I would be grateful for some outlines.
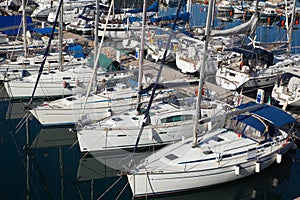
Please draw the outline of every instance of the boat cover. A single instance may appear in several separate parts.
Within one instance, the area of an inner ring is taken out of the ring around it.
[[[3,34],[12,35],[16,35],[22,33],[22,15],[17,15],[13,16],[0,16],[0,30]],[[33,28],[34,28],[34,24],[32,22],[32,18],[28,16],[26,16],[27,28],[29,30]]]
[[[43,35],[47,34],[51,34],[52,32],[52,27],[47,27],[43,28],[35,28],[31,29],[31,31],[36,32]],[[59,31],[57,29],[56,28],[54,31],[55,33]]]
[[[295,118],[294,118],[289,114],[281,109],[271,105],[268,105],[264,104],[264,105],[260,107],[249,111],[251,113],[253,113],[267,120],[280,127],[281,126],[283,126],[287,124],[293,123],[295,122]],[[241,105],[236,107],[236,108],[241,109],[247,108],[258,104],[254,102],[248,102],[250,103],[241,104]]]
[[[262,133],[265,131],[266,127],[264,123],[256,117],[255,117],[252,115],[240,115],[236,118],[233,119],[236,120],[240,122],[244,122],[243,123],[248,125],[258,130]]]

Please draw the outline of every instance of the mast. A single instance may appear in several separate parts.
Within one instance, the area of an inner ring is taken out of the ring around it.
[[[211,0],[209,1],[208,10],[207,20],[206,22],[205,37],[204,35],[205,41],[203,51],[203,56],[202,63],[199,69],[199,79],[198,92],[196,108],[195,121],[194,126],[193,133],[194,141],[193,139],[194,146],[197,146],[197,134],[198,130],[199,120],[201,117],[201,103],[202,91],[204,82],[205,74],[205,69],[207,58],[207,51],[209,39],[211,24],[213,10],[215,2],[215,0]]]
[[[295,18],[295,14],[296,0],[294,0],[293,3],[293,8],[292,13],[291,20],[288,31],[288,45],[287,52],[288,56],[289,56],[291,52],[292,40],[292,35],[293,29]]]
[[[191,12],[191,4],[192,0],[187,0],[186,8],[186,12],[190,14]],[[190,25],[189,20],[186,24],[186,28],[190,28]]]
[[[96,57],[96,59],[94,59],[94,66],[93,71],[91,76],[91,80],[98,80],[96,79],[95,78],[97,73],[98,65],[98,64],[100,57],[102,46],[104,40],[104,36],[106,32],[107,28],[107,26],[112,8],[114,3],[114,1],[112,1],[111,5],[110,5],[107,17],[106,16],[106,21],[104,29],[102,38],[101,39],[100,45],[96,52],[94,52],[94,57]],[[87,100],[91,91],[92,85],[93,85],[93,81],[90,81],[90,85],[89,83],[84,103],[79,119],[83,118],[82,117],[86,106]],[[95,83],[97,87],[97,82],[95,82]]]
[[[98,32],[99,16],[100,12],[99,14],[99,0],[96,0],[96,9],[95,22],[94,37],[94,63],[96,60],[96,53],[98,49]]]
[[[23,40],[24,52],[24,56],[26,59],[28,55],[27,40],[27,32],[26,34],[27,30],[26,25],[27,24],[26,19],[25,4],[26,3],[25,0],[22,0],[22,18],[23,34]]]
[[[168,50],[170,47],[171,39],[173,35],[173,33],[170,33],[168,39],[166,48],[163,55],[157,75],[152,91],[147,108],[144,115],[144,119],[141,125],[141,127],[138,134],[134,148],[132,153],[131,160],[129,164],[129,168],[131,168],[133,163],[135,152],[136,154],[137,149],[144,127],[148,125],[150,121],[150,109],[152,105],[156,89],[157,89],[159,80],[163,67],[167,54]],[[183,0],[180,0],[178,4],[178,6],[175,17],[172,27],[172,31],[174,31],[181,7]]]
[[[61,0],[58,7],[55,18],[52,29],[50,37],[44,54],[43,61],[42,61],[40,69],[39,68],[37,79],[35,85],[33,89],[31,98],[29,102],[29,104],[31,104],[33,100],[36,89],[39,81],[42,74],[45,63],[48,55],[51,44],[51,42],[53,38],[54,32],[58,18],[59,13],[62,6],[63,1]]]
[[[61,72],[63,69],[63,53],[62,51],[63,47],[62,49],[63,39],[63,15],[64,9],[63,11],[63,6],[62,6],[61,5],[59,20],[59,50],[58,48],[59,54],[59,65]],[[63,5],[63,1],[64,0],[61,0],[62,4]]]
[[[144,52],[145,38],[145,34],[146,16],[146,6],[147,0],[144,0],[143,5],[143,22],[142,26],[141,43],[139,53],[139,66],[138,83],[138,89],[137,100],[137,104],[136,108],[139,114],[140,105],[141,101],[141,96],[140,92],[142,88],[142,83],[143,71],[143,67]]]

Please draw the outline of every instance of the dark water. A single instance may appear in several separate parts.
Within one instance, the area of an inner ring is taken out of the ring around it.
[[[118,176],[118,171],[106,166],[92,155],[82,154],[76,141],[76,134],[63,127],[46,129],[43,129],[36,119],[30,118],[23,120],[26,113],[23,109],[23,103],[11,103],[3,98],[0,102],[0,199],[73,199],[132,199],[132,194],[126,178]],[[263,172],[241,180],[218,186],[187,193],[182,193],[177,195],[161,197],[161,199],[268,199],[282,199],[289,200],[300,196],[299,183],[300,185],[300,151],[299,148],[295,151],[290,151],[284,156],[281,164],[275,164]],[[274,41],[284,37],[285,30],[274,26],[259,26],[257,29],[259,34],[257,40],[262,41]],[[205,7],[196,4],[194,7],[193,23],[199,25],[204,24],[206,17]],[[233,26],[243,22],[240,20],[225,22],[218,19],[215,25],[221,25],[225,27]],[[295,29],[293,37],[293,47],[300,46],[300,36],[299,29]],[[107,158],[111,158],[111,155],[107,154]]]

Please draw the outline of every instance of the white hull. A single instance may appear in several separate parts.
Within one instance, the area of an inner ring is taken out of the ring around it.
[[[138,197],[139,196],[166,194],[195,189],[202,188],[236,180],[255,174],[256,160],[246,161],[244,157],[243,157],[235,162],[226,164],[221,164],[221,162],[219,167],[218,164],[214,159],[210,162],[217,167],[210,169],[206,169],[184,172],[166,172],[160,173],[154,172],[150,172],[147,174],[141,174],[127,175],[134,196]],[[270,166],[276,159],[276,151],[274,153],[261,158],[260,171]],[[238,164],[240,167],[240,172],[237,176],[235,173],[235,166]],[[169,184],[175,182],[177,184]]]
[[[211,186],[243,178],[253,174],[258,173],[270,166],[276,160],[277,164],[281,162],[283,154],[285,154],[293,144],[289,138],[288,130],[281,130],[278,126],[284,126],[288,129],[286,125],[295,123],[295,120],[292,116],[276,107],[251,103],[240,105],[235,111],[239,111],[238,116],[220,123],[222,128],[217,127],[213,130],[197,137],[196,141],[192,138],[185,141],[169,145],[157,151],[150,156],[141,161],[126,171],[128,179],[130,185],[134,196],[139,196],[156,195],[168,193],[172,193]],[[278,120],[277,115],[281,115],[281,120]],[[247,108],[249,112],[244,109]]]
[[[256,88],[262,88],[269,87],[273,86],[275,82],[277,79],[277,75],[275,71],[272,73],[260,74],[257,76],[250,76],[247,74],[242,72],[238,72],[230,69],[224,68],[219,68],[216,73],[216,83],[226,89],[231,90],[238,90],[243,89],[244,91],[248,90],[252,90]]]
[[[43,72],[39,81],[37,85],[35,93],[34,98],[62,97],[71,95],[74,93],[79,93],[81,94],[85,92],[87,86],[90,79],[91,73],[91,69],[85,69],[88,71],[78,71],[82,69],[75,70],[75,69],[65,71],[61,72],[56,70],[53,70],[49,72]],[[9,97],[15,99],[22,99],[31,98],[37,78],[37,74],[35,75],[29,76],[19,80],[12,80],[8,82],[4,82],[5,89]]]
[[[285,68],[285,73],[282,74],[280,79],[277,80],[277,83],[275,83],[272,92],[272,97],[276,102],[278,105],[283,106],[300,106],[300,96],[299,85],[300,81],[297,66],[295,70],[292,66],[291,67],[286,69]]]
[[[131,129],[117,130],[113,131],[102,129],[95,129],[92,131],[89,129],[80,131],[77,135],[81,151],[84,152],[103,151],[107,150],[126,149],[133,149],[135,145],[139,130],[139,127],[132,127]],[[179,127],[171,128],[167,129],[163,127],[157,128],[152,126],[149,128],[144,128],[143,133],[140,139],[139,144],[139,148],[153,146],[157,146],[169,144],[179,140],[183,138],[183,137],[187,138],[193,136],[189,133],[191,133],[193,126],[192,122],[188,125],[185,125],[186,135],[181,135],[182,129]]]
[[[20,59],[19,57],[17,61],[12,61],[1,65],[0,68],[0,81],[7,81],[22,78],[22,77],[37,74],[39,69],[40,68],[43,61],[43,55],[38,55],[38,56],[26,58],[22,57]],[[44,66],[44,72],[47,72],[49,70],[54,70],[60,68],[59,61],[59,54],[57,53],[51,53],[47,58],[45,63]],[[63,65],[67,68],[77,67],[84,64],[84,59],[76,59],[72,56],[65,54],[63,54]],[[23,69],[25,69],[26,73],[24,75],[23,73]]]
[[[85,96],[80,97],[76,101],[68,103],[68,99],[76,97],[77,96],[72,96],[58,101],[64,101],[64,102],[53,104],[54,103],[45,104],[30,111],[38,121],[44,126],[70,125],[75,125],[80,119],[85,100]],[[129,95],[122,100],[116,101],[113,102],[109,100],[109,96],[105,97],[100,95],[99,96],[95,95],[88,99],[86,106],[83,113],[83,117],[87,120],[92,121],[98,121],[108,117],[108,110],[111,109],[115,113],[127,110],[131,108],[135,107],[135,100]],[[133,91],[130,92],[134,95]]]
[[[63,81],[58,81],[60,82],[56,82],[44,83],[40,82],[37,86],[34,96],[36,98],[59,97],[69,96],[73,94],[74,90],[69,88],[64,88],[63,83]],[[30,83],[22,82],[5,82],[5,87],[8,94],[10,98],[19,98],[21,99],[26,98],[30,98],[34,88],[35,84],[34,82],[28,82]]]
[[[176,65],[179,70],[183,73],[194,73],[198,71],[199,71],[200,63],[202,61],[188,60],[178,56],[176,56]]]
[[[144,121],[144,115],[137,115],[135,111],[133,110],[114,115],[106,120],[99,123],[95,123],[89,126],[84,127],[79,131],[77,133],[80,149],[83,152],[87,152],[121,149],[129,149],[134,148],[142,122]],[[182,139],[188,138],[192,136],[193,122],[193,114],[195,111],[193,106],[179,108],[168,103],[160,103],[162,102],[156,104],[151,112],[151,124],[144,127],[139,143],[139,147],[144,147],[169,144]],[[218,103],[217,105],[213,100],[212,102],[213,107],[201,110],[203,116],[211,116],[217,114],[224,114],[224,104]],[[203,131],[209,128],[206,123],[205,125],[199,125],[199,130]]]

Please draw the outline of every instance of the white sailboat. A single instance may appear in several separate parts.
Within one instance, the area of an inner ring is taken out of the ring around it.
[[[117,113],[128,110],[136,106],[137,91],[135,87],[131,87],[123,81],[128,79],[130,72],[127,71],[123,73],[119,73],[115,75],[111,75],[111,80],[108,81],[109,86],[104,86],[104,89],[95,93],[90,94],[87,99],[84,94],[79,94],[49,102],[45,102],[41,105],[34,108],[30,111],[37,120],[44,126],[71,125],[75,125],[81,118],[82,109],[85,101],[87,101],[84,111],[83,117],[85,122],[99,121],[108,117],[112,113],[110,112]],[[147,101],[149,95],[144,95],[143,101]],[[168,92],[167,92],[159,94],[161,97],[166,96]],[[114,82],[114,84],[109,84],[109,82]],[[102,76],[104,78],[108,77]],[[171,92],[173,90],[168,90]]]
[[[114,61],[101,53],[103,41],[103,37],[101,41],[99,49],[98,46],[98,38],[95,36],[95,43],[94,52],[95,56],[91,53],[90,59],[87,60],[94,60],[87,64],[92,64],[91,69],[91,80],[95,80],[97,81],[96,87],[95,91],[92,91],[92,87],[93,81],[88,85],[88,89],[84,93],[78,94],[74,93],[73,96],[46,103],[31,110],[31,112],[35,117],[43,126],[74,125],[80,120],[80,124],[89,122],[98,121],[108,117],[108,113],[117,112],[128,109],[133,106],[133,103],[136,98],[136,90],[134,86],[130,87],[130,82],[136,82],[129,78],[135,72],[133,65],[131,70],[124,70],[118,62]],[[100,12],[99,7],[95,9]],[[105,73],[98,73],[99,70]],[[116,62],[119,66],[114,66]],[[109,9],[110,11],[112,8],[112,4]],[[115,68],[112,70],[107,70],[111,68]],[[98,30],[96,25],[95,30]],[[109,16],[108,14],[107,19],[108,21]]]
[[[296,6],[296,1],[294,0],[293,2],[293,6],[291,16],[290,24],[286,23],[287,34],[288,42],[289,40],[287,51],[287,55],[282,56],[285,62],[287,63],[291,63],[294,65],[287,67],[289,68],[284,69],[278,78],[277,82],[274,85],[271,95],[275,102],[274,103],[278,105],[284,106],[283,109],[285,109],[288,105],[291,106],[300,106],[299,85],[299,72],[300,60],[300,56],[299,52],[298,54],[291,55],[291,45],[293,28],[295,19]],[[288,19],[288,16],[285,17]]]
[[[287,132],[276,129],[273,123],[262,116],[255,115],[240,115],[237,119],[232,121],[234,127],[215,130],[205,137],[199,139],[195,148],[191,139],[184,142],[180,142],[165,147],[149,157],[143,160],[143,163],[135,167],[127,176],[134,196],[146,196],[173,193],[183,191],[211,186],[243,178],[253,174],[258,173],[272,164],[276,161],[280,163],[282,155],[291,147],[291,143],[287,139],[289,136]],[[272,110],[272,114],[279,114],[289,120],[280,122],[279,125],[284,124],[281,122],[294,122],[293,118],[282,111],[274,107],[265,106],[257,112],[266,112]],[[266,139],[264,134],[268,128],[268,135]],[[255,120],[259,123],[255,125],[253,123]],[[274,119],[277,125],[278,120]],[[262,129],[257,128],[261,125]]]
[[[26,57],[20,56],[14,61],[10,61],[6,63],[2,63],[0,66],[0,81],[8,81],[16,79],[20,79],[26,76],[32,75],[38,73],[38,70],[43,61],[44,57],[43,55],[36,55],[32,57]],[[85,61],[84,58],[76,58],[73,56],[63,53],[63,61],[62,61],[65,66],[65,68],[70,68],[77,67],[83,65]],[[46,71],[58,69],[60,68],[59,57],[59,53],[49,53],[46,60],[45,65]]]
[[[136,140],[140,140],[140,147],[158,146],[165,145],[181,139],[184,137],[191,137],[190,131],[193,127],[193,114],[195,111],[193,104],[196,99],[192,97],[190,98],[177,99],[176,101],[162,101],[160,100],[155,102],[150,113],[149,112],[150,108],[148,104],[147,109],[138,108],[141,104],[137,103],[137,109],[131,110],[118,114],[112,116],[102,121],[94,123],[84,127],[77,132],[77,135],[81,151],[87,151],[89,152],[122,149],[130,149],[135,148]],[[223,104],[210,101],[210,95],[205,103],[206,108],[202,110],[204,116],[205,115],[210,116],[224,110],[225,103]],[[157,89],[159,85],[157,79],[154,83],[153,90],[149,102],[154,102],[155,89]],[[144,124],[148,125],[143,128],[146,134],[141,137],[139,133],[140,127]],[[186,134],[182,133],[182,127],[186,124],[185,128]],[[204,130],[208,127],[201,127],[200,129]],[[165,52],[163,60],[165,59],[167,52]],[[171,38],[170,34],[168,40],[170,43]],[[160,78],[160,73],[156,76]],[[143,46],[143,40],[140,45]],[[167,46],[166,51],[170,48]],[[142,77],[139,74],[139,79]],[[148,115],[147,119],[144,117]],[[177,16],[179,11],[178,9]]]
[[[226,60],[220,66],[216,73],[216,80],[217,84],[225,88],[225,89],[234,90],[252,91],[258,88],[268,88],[273,87],[279,75],[285,68],[290,66],[297,65],[299,55],[296,55],[291,58],[286,57],[276,60],[273,53],[264,49],[262,44],[258,45],[256,44],[260,43],[255,41],[256,36],[254,36],[254,39],[250,39],[251,41],[246,47],[240,48],[234,48],[234,53],[232,54],[238,55],[241,59],[236,62],[230,62],[230,60]],[[286,43],[276,43],[282,46]],[[254,48],[251,48],[250,44],[252,44]],[[258,4],[255,9],[258,10]],[[256,13],[252,15],[257,15],[257,11]],[[288,35],[291,37],[291,34]],[[291,38],[288,39],[291,41]]]
[[[236,111],[221,116],[217,116],[210,118],[215,126],[203,135],[198,135],[198,123],[199,115],[195,118],[194,136],[193,138],[167,146],[143,160],[137,165],[130,164],[126,173],[134,197],[167,194],[211,186],[235,180],[257,173],[271,165],[276,159],[279,164],[283,154],[290,148],[292,144],[289,139],[290,134],[279,127],[292,123],[296,120],[285,112],[275,107],[266,105],[258,105],[254,103],[248,103],[238,107]],[[210,0],[209,6],[207,22],[209,22],[212,14],[214,1]],[[209,40],[210,23],[206,24],[206,42]],[[231,117],[224,127],[221,121],[227,117]],[[197,103],[197,109],[200,109],[201,97],[199,96]],[[201,66],[200,76],[204,77],[204,70]],[[207,51],[207,42],[204,48],[204,56]],[[203,85],[199,84],[199,90]],[[277,116],[282,116],[279,120]]]
[[[300,69],[299,67],[300,63],[300,59],[299,61],[299,65],[294,67],[289,67],[283,70],[280,76],[278,76],[278,79],[274,85],[271,95],[274,101],[274,104],[277,105],[284,106],[286,109],[286,106],[300,106],[300,95],[299,91],[300,77]]]
[[[127,9],[123,9],[120,13],[115,13],[114,9],[112,15],[111,15],[107,24],[105,22],[105,15],[101,16],[99,16],[98,32],[98,36],[101,37],[103,36],[108,38],[117,39],[122,39],[129,38],[134,36],[139,35],[140,32],[142,28],[142,24],[140,18],[141,20],[143,10],[141,9],[135,9],[131,10]],[[155,1],[154,3],[147,8],[147,17],[149,17],[155,15],[158,11],[158,1]],[[114,7],[114,1],[111,1],[111,3]],[[105,33],[104,34],[104,29],[106,29]]]
[[[156,102],[151,109],[149,125],[144,128],[144,133],[140,139],[139,147],[158,146],[169,144],[182,139],[183,138],[188,138],[192,136],[193,122],[193,115],[195,111],[195,107],[191,106],[195,102],[194,98],[184,98],[175,103],[160,101]],[[135,143],[141,124],[144,120],[144,115],[137,114],[134,108],[132,109],[127,109],[127,111],[116,114],[104,120],[97,122],[85,127],[77,132],[80,149],[83,152],[89,152],[110,150],[123,149],[134,149]],[[226,106],[225,104],[207,101],[203,103],[202,115],[209,116],[216,114],[221,114]],[[200,130],[206,130],[207,126],[201,126]]]
[[[60,11],[61,22],[63,21],[62,13],[60,9],[62,6],[62,2],[60,2],[55,22],[53,27],[51,36],[42,61],[38,74],[7,82],[4,83],[5,88],[10,98],[20,99],[29,98],[44,98],[55,97],[68,96],[72,94],[76,90],[82,93],[83,88],[88,84],[92,70],[83,66],[79,68],[72,68],[61,72],[63,66],[62,65],[63,54],[62,51],[62,28],[60,30],[60,38],[59,52],[58,59],[60,63],[60,69],[50,70],[46,72],[43,70],[49,51],[50,46],[58,16]],[[59,24],[62,27],[62,23]]]

